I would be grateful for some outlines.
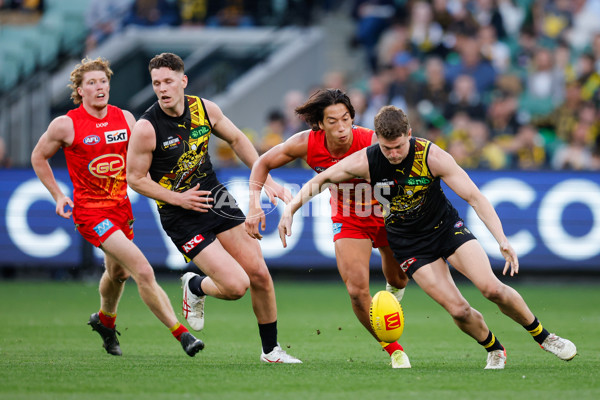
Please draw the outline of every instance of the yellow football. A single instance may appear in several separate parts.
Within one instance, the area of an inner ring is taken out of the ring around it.
[[[404,317],[402,308],[394,295],[386,291],[378,291],[372,299],[369,312],[371,327],[381,342],[393,343],[398,340],[402,335],[404,327]]]

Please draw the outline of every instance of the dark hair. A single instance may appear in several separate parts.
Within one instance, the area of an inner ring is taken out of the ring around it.
[[[374,125],[377,135],[389,140],[395,139],[401,136],[407,135],[411,128],[407,116],[402,109],[390,105],[381,108],[375,117],[374,121]]]
[[[318,123],[323,121],[324,117],[324,109],[329,106],[337,104],[344,104],[348,110],[352,119],[354,119],[355,111],[348,96],[345,93],[338,89],[320,89],[310,96],[307,102],[295,109],[295,113],[304,119],[306,123],[310,125],[314,131],[319,129]]]
[[[177,55],[173,53],[162,53],[155,56],[150,60],[148,68],[150,73],[154,69],[159,69],[165,67],[170,69],[176,72],[184,72],[184,63],[182,59]]]

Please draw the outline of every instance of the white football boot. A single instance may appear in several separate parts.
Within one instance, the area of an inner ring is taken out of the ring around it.
[[[291,364],[302,363],[302,361],[288,354],[281,348],[279,344],[268,354],[261,352],[260,361],[268,363],[287,363]]]
[[[402,299],[405,292],[405,288],[399,289],[393,286],[386,282],[386,291],[390,293],[395,296],[399,303],[401,302],[401,298]]]
[[[189,281],[194,277],[198,275],[189,271],[181,277],[183,293],[183,314],[188,323],[193,330],[200,331],[204,328],[204,305],[206,296],[197,296],[190,291],[189,286]]]
[[[544,340],[544,342],[540,345],[543,349],[555,355],[562,360],[569,361],[573,359],[577,354],[576,346],[570,341],[566,339],[560,337],[552,333]]]
[[[392,368],[411,368],[411,365],[408,357],[404,351],[401,350],[397,350],[392,353],[391,358],[391,362]]]
[[[505,350],[495,350],[488,352],[487,359],[487,363],[485,369],[504,369],[505,367],[507,357]]]

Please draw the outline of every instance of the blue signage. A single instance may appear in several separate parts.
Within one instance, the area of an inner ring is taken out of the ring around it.
[[[470,171],[471,177],[498,212],[506,234],[519,256],[521,269],[574,270],[600,271],[600,175],[592,173],[558,172],[488,171]],[[47,267],[77,267],[83,263],[83,241],[71,222],[56,215],[54,201],[31,169],[1,170],[0,207],[2,214],[0,226],[0,265]],[[263,205],[267,216],[267,228],[260,243],[267,263],[271,267],[303,270],[335,268],[335,257],[332,239],[334,227],[330,219],[329,193],[324,192],[299,211],[295,217],[292,236],[288,240],[288,248],[282,248],[276,227],[284,207],[271,205],[264,195]],[[181,270],[188,265],[161,228],[154,201],[129,190],[135,219],[135,241],[153,266]],[[490,258],[495,269],[501,269],[504,263],[494,239],[471,207],[445,186],[445,192],[460,213],[469,229],[477,236]],[[247,211],[249,169],[222,169],[217,175],[237,200],[242,210]],[[282,169],[273,172],[274,178],[294,193],[315,173],[306,169]],[[71,195],[72,187],[66,169],[56,169],[55,175],[64,192]],[[374,250],[371,262],[372,269],[378,269],[380,264],[378,252]],[[95,248],[94,257],[100,263],[102,259],[102,252]]]

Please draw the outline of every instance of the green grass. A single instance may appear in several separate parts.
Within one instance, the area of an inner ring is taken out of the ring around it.
[[[89,314],[98,309],[97,283],[0,281],[0,399],[369,399],[522,399],[549,398],[582,400],[600,398],[600,310],[600,291],[597,285],[555,284],[515,285],[547,329],[574,340],[580,353],[573,361],[566,363],[541,350],[526,332],[502,314],[469,285],[460,285],[465,297],[483,314],[489,326],[508,350],[508,364],[504,371],[484,371],[486,353],[478,344],[457,329],[449,316],[414,284],[409,285],[403,304],[407,325],[401,340],[414,368],[408,370],[394,370],[388,365],[389,357],[358,323],[351,310],[342,282],[314,283],[276,281],[279,315],[279,338],[283,347],[305,362],[301,365],[267,365],[259,363],[260,342],[248,295],[235,303],[208,299],[206,328],[199,336],[206,342],[206,348],[194,358],[188,358],[169,333],[142,303],[133,282],[129,282],[119,309],[118,326],[124,357],[108,356],[101,347],[101,340],[86,324]],[[160,279],[176,308],[180,310],[180,290],[177,282]],[[380,282],[373,291],[383,286]]]

